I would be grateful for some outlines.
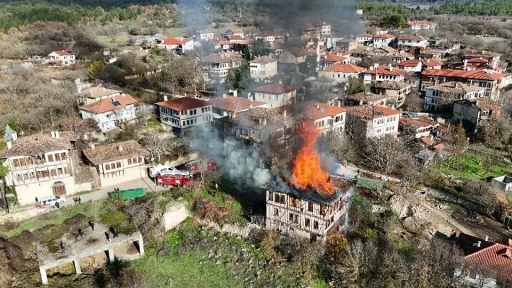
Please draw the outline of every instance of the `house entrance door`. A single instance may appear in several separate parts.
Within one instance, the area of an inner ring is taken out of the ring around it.
[[[66,194],[66,190],[65,185],[63,182],[55,182],[52,187],[54,197],[55,196],[65,195]]]

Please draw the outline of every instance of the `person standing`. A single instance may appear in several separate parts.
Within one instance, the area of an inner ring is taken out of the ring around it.
[[[93,221],[89,220],[89,224],[92,230],[93,231],[94,231],[94,227],[95,223]]]
[[[85,234],[85,232],[81,229],[77,230],[79,231],[79,234],[81,238],[82,240]]]
[[[110,233],[109,235],[108,230],[107,232],[106,230],[105,235],[107,239],[107,242],[108,244],[111,243]]]
[[[78,204],[81,204],[81,197],[79,195],[78,200]]]
[[[65,253],[65,249],[64,245],[62,241],[60,241],[60,245],[61,253]]]

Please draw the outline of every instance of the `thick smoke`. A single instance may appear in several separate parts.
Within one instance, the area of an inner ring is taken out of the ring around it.
[[[260,187],[268,182],[271,178],[270,171],[264,168],[263,162],[263,158],[259,151],[253,147],[248,147],[237,143],[233,141],[225,141],[219,137],[218,131],[212,126],[208,125],[201,125],[194,128],[192,132],[190,145],[192,149],[200,152],[202,157],[210,158],[216,161],[217,165],[224,176],[228,178],[234,183],[240,186],[245,186]]]

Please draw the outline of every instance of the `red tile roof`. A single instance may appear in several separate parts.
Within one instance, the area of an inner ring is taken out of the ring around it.
[[[434,120],[430,118],[424,117],[414,118],[408,117],[404,117],[400,119],[400,125],[405,126],[410,126],[416,129],[423,127],[438,126],[439,124]]]
[[[364,120],[371,120],[383,117],[391,116],[396,115],[401,115],[403,112],[396,110],[381,106],[364,105],[362,106],[357,106],[347,107],[348,109],[347,115],[351,115]]]
[[[116,110],[125,109],[129,105],[136,104],[137,100],[130,95],[126,94],[121,94],[121,95],[105,98],[87,105],[79,107],[79,110],[81,110],[96,114],[98,114]],[[116,100],[121,105],[113,105]]]
[[[65,50],[60,50],[58,51],[54,51],[51,53],[55,53],[59,55],[59,56],[63,56],[74,55]]]
[[[277,59],[271,57],[265,56],[261,57],[259,57],[253,60],[249,62],[251,63],[267,64],[277,62]]]
[[[308,51],[305,50],[300,48],[296,48],[294,47],[289,49],[290,53],[291,53],[296,57],[302,57],[308,55]]]
[[[408,24],[409,25],[430,25],[434,24],[433,22],[424,20],[417,20],[413,21],[409,21]]]
[[[432,139],[433,138],[426,136],[424,136],[420,138],[420,141],[429,146],[431,146],[437,143],[436,142],[436,141]]]
[[[460,234],[456,242],[464,252],[466,260],[468,264],[481,265],[491,268],[497,268],[512,267],[512,246],[507,243],[502,244],[493,241],[489,241],[465,234],[461,233]],[[473,244],[477,243],[480,242],[480,248]]]
[[[427,39],[425,37],[415,34],[401,34],[398,36],[398,40],[405,40],[418,41],[422,41]]]
[[[240,53],[232,52],[217,52],[219,53],[214,53],[209,55],[202,60],[202,62],[207,63],[223,63],[236,62],[240,62],[244,59]]]
[[[397,64],[400,66],[407,67],[416,67],[420,62],[420,60],[414,59],[410,60],[403,61]]]
[[[163,107],[177,111],[182,111],[196,108],[208,106],[210,105],[207,101],[196,98],[188,97],[184,97],[182,98],[172,99],[172,100],[155,103],[155,105]]]
[[[163,40],[163,44],[168,45],[182,45],[192,40],[188,38],[184,38],[182,37],[180,38],[164,38]]]
[[[368,74],[388,75],[392,76],[396,76],[405,75],[407,72],[401,69],[394,67],[384,66],[380,66],[378,67],[373,69],[366,72]],[[439,70],[434,70],[437,71]]]
[[[467,79],[484,80],[493,81],[501,79],[505,76],[500,73],[494,72],[490,73],[479,70],[470,71],[462,70],[438,69],[426,69],[420,74],[423,76],[432,76],[443,77],[460,78]]]
[[[281,94],[285,94],[291,92],[295,90],[294,86],[279,84],[281,83],[273,83],[268,85],[267,85],[256,88],[254,91],[259,93],[274,94],[280,95]]]
[[[442,64],[442,63],[436,60],[432,59],[426,59],[425,61],[425,59],[421,61],[423,65],[427,67],[427,68],[430,67],[441,66]]]
[[[260,107],[266,105],[266,103],[258,101],[252,101],[248,98],[229,96],[224,97],[217,97],[209,100],[207,103],[211,105],[216,108],[232,112],[237,112],[246,110],[251,109],[251,106],[255,108]]]
[[[226,38],[230,41],[238,41],[245,40],[239,35],[232,35],[230,36],[226,36]]]
[[[370,34],[361,34],[356,37],[366,38],[371,37],[369,38],[374,37]]]
[[[365,68],[350,64],[336,64],[326,68],[325,71],[330,72],[349,73],[358,73],[362,72],[366,70]]]
[[[326,104],[314,101],[307,101],[305,102],[301,102],[294,104],[275,108],[275,110],[281,112],[286,111],[287,115],[304,117],[304,118],[315,121],[323,118],[330,117],[334,117],[342,113],[347,112],[347,109],[343,107],[339,107]]]
[[[381,34],[383,35],[378,35],[373,37],[373,38],[380,39],[394,39],[395,37],[394,35],[388,34]]]
[[[480,63],[487,64],[488,62],[488,60],[487,59],[479,58],[470,58],[472,59],[467,59],[467,63]]]

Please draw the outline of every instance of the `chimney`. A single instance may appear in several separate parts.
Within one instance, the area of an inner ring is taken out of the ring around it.
[[[481,244],[482,241],[477,241],[479,242],[473,243],[473,247],[475,247],[480,248]]]
[[[489,241],[489,236],[486,235],[485,240],[486,242]]]
[[[263,126],[266,126],[267,124],[267,119],[265,118],[263,118]]]
[[[237,93],[238,93],[236,89],[234,90],[233,91],[233,96],[236,97],[237,97]]]
[[[392,66],[390,63],[388,66],[389,71],[392,71]]]
[[[320,105],[318,104],[317,104],[314,106],[318,109],[320,109]]]
[[[123,147],[120,145],[118,146],[119,152],[123,152]]]
[[[379,66],[378,62],[377,64],[376,62],[374,65],[374,68],[378,68]]]
[[[282,84],[282,80],[279,80],[278,83],[281,84]]]
[[[287,113],[286,109],[284,110],[283,111],[283,117],[286,118],[287,117]]]
[[[252,103],[250,104],[249,105],[249,109],[253,109],[253,107]]]
[[[168,101],[168,96],[166,95],[162,96],[165,98],[163,98],[165,103],[166,102]]]
[[[17,132],[13,130],[12,133],[12,140],[13,142],[17,140]],[[22,134],[23,136],[23,131]]]
[[[60,138],[59,131],[55,131],[54,134],[55,132],[55,137],[53,138]]]
[[[94,151],[95,147],[95,145],[96,144],[93,143],[89,144],[90,149],[93,149]]]
[[[468,63],[467,59],[464,59],[464,70],[467,70],[467,61]]]
[[[51,137],[54,138],[55,138],[55,132],[54,131],[50,131]]]
[[[224,93],[222,96],[222,98],[226,98],[227,96],[228,95]]]
[[[7,149],[11,149],[12,147],[12,141],[7,141],[6,145],[7,143]]]
[[[507,248],[505,254],[505,256],[509,258],[510,259],[512,259],[512,248]]]

